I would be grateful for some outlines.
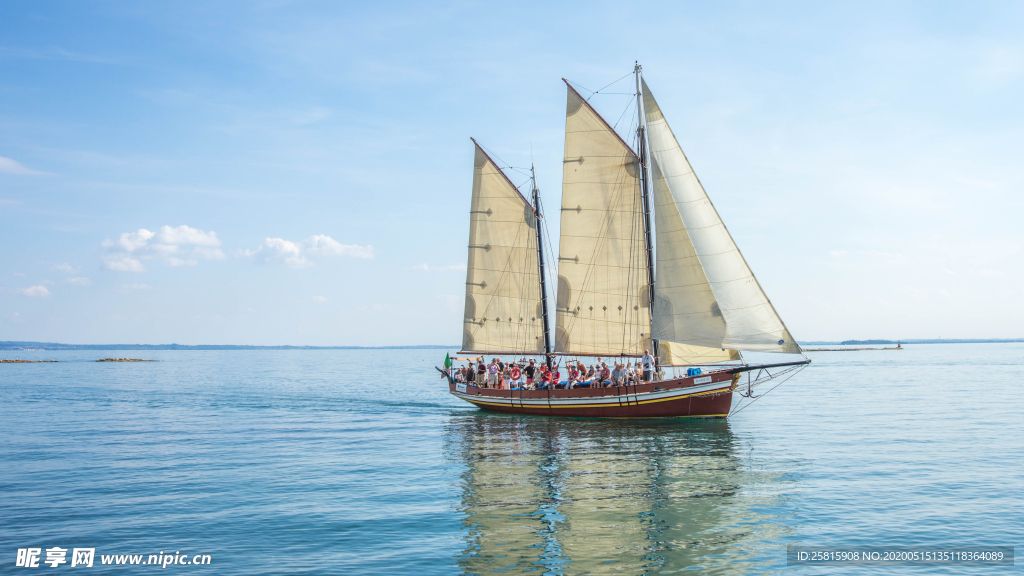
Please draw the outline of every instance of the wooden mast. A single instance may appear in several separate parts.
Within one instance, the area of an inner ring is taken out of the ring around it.
[[[546,277],[544,261],[543,238],[541,223],[541,213],[539,207],[539,191],[537,186],[534,166],[531,162],[531,174],[532,198],[535,215],[535,229],[537,240],[537,245],[542,311],[544,346],[546,364],[550,370],[552,366],[552,351],[550,339],[549,317],[546,284]]]
[[[653,241],[649,192],[648,161],[646,137],[646,123],[642,103],[641,76],[641,66],[636,62],[634,70],[636,85],[636,95],[638,120],[637,135],[638,143],[637,147],[640,165],[641,193],[643,213],[643,220],[648,288],[648,297],[651,332],[653,328],[654,318],[655,278]],[[655,359],[655,373],[660,372],[659,342],[653,338],[653,334],[649,333],[652,348],[651,352]]]

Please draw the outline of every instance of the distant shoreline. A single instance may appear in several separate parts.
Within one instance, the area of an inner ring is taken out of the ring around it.
[[[442,349],[459,350],[461,346],[425,345],[403,346],[295,346],[291,345],[271,346],[236,345],[210,345],[148,344],[69,344],[40,342],[0,341],[0,350],[153,350],[367,350],[390,349]]]
[[[320,350],[347,350],[434,349],[461,350],[461,345],[356,346],[298,346],[290,345],[268,346],[242,345],[192,345],[170,344],[72,344],[41,342],[13,341],[0,341],[0,350],[145,350]],[[895,344],[899,342],[903,344],[1017,343],[1024,342],[1024,338],[1017,339],[916,339],[880,340],[812,341],[799,342],[800,346],[817,345],[842,345]]]
[[[800,346],[813,345],[874,345],[895,344],[899,343],[906,344],[942,344],[981,343],[1017,343],[1024,342],[1024,338],[1018,338],[1016,339],[915,339],[881,340],[876,339],[868,340],[823,341],[809,341],[799,342]]]

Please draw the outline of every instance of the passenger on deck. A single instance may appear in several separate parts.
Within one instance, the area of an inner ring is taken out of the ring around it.
[[[611,384],[611,374],[607,364],[603,363],[602,362],[601,367],[600,378],[602,387],[605,387]]]
[[[550,380],[553,386],[559,386],[561,382],[561,374],[557,363],[553,368],[551,372],[551,376]]]
[[[570,388],[575,388],[576,383],[579,379],[579,373],[578,369],[575,364],[569,363],[567,373],[568,382],[567,387]]]
[[[612,382],[615,386],[621,386],[623,383],[623,375],[622,364],[616,362],[614,364],[614,368],[611,372]]]
[[[653,373],[655,362],[654,357],[650,355],[650,351],[645,349],[643,357],[641,358],[642,368],[642,376],[644,382],[651,382],[653,378]]]
[[[490,364],[487,368],[488,376],[488,383],[489,387],[493,388],[497,388],[498,384],[498,370],[499,372],[498,360],[497,358],[493,358]]]
[[[527,387],[533,387],[536,373],[536,368],[534,359],[530,359],[528,364],[524,370],[526,377],[526,381]]]
[[[508,384],[508,378],[507,371],[503,368],[503,364],[499,358],[498,364],[497,381],[497,385],[498,389],[507,389],[511,387]]]
[[[478,362],[477,370],[476,375],[476,384],[478,387],[485,388],[486,387],[486,383],[487,367],[484,362],[483,358],[481,357]]]

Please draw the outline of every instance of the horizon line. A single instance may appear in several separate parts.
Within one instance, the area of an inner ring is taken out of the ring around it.
[[[0,349],[22,349],[26,348],[45,349],[201,349],[211,350],[220,349],[319,349],[323,350],[336,349],[361,350],[388,349],[440,349],[461,351],[461,345],[420,344],[416,345],[386,345],[374,346],[340,345],[329,346],[317,345],[289,345],[209,344],[180,344],[176,343],[162,344],[74,344],[51,342],[27,341],[0,341]],[[797,341],[801,345],[841,345],[845,342],[853,343],[878,342],[916,344],[949,343],[1005,343],[1024,342],[1024,338],[945,338],[885,339],[879,338],[858,340],[854,339],[825,341],[821,340]]]

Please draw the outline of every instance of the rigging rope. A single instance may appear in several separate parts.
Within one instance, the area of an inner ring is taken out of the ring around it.
[[[622,121],[623,118],[632,106],[633,100],[635,99],[635,95],[632,96],[628,102],[623,112],[619,117],[615,124],[613,125],[613,129],[617,128],[618,123]]]
[[[789,379],[807,367],[807,365],[803,365],[801,366],[797,366],[771,377],[751,383],[748,382],[748,386],[752,387],[779,377],[788,373],[788,376],[781,381],[766,392],[752,399],[742,406],[738,402],[736,409],[730,412],[729,416],[735,415],[761,398],[762,398],[783,384]]]

